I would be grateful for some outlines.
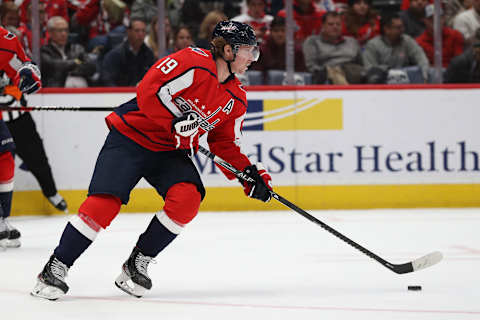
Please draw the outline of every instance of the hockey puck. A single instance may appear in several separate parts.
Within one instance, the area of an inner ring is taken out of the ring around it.
[[[422,287],[420,286],[408,286],[408,290],[413,291],[421,291],[422,289]]]

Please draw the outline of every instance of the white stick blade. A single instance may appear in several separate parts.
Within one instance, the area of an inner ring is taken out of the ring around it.
[[[440,262],[443,258],[443,254],[440,252],[436,251],[419,258],[413,261],[412,262],[413,270],[416,271],[432,266]]]

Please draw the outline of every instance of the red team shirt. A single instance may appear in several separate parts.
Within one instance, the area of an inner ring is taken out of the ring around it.
[[[233,165],[240,171],[251,164],[249,160],[240,150],[241,129],[247,109],[246,92],[242,89],[240,81],[235,77],[230,78],[224,83],[218,82],[216,64],[210,52],[205,50],[190,47],[179,51],[156,62],[146,74],[137,87],[137,98],[119,107],[105,119],[109,127],[113,126],[123,134],[142,146],[153,151],[166,151],[175,150],[174,136],[171,130],[171,123],[173,118],[181,116],[186,113],[194,112],[200,120],[199,135],[207,133],[210,150]],[[222,169],[225,175],[231,180],[236,176]]]
[[[0,28],[0,73],[1,71],[5,72],[9,79],[13,82],[17,74],[17,70],[22,66],[22,64],[30,60],[26,55],[20,43],[15,35],[1,27]],[[2,115],[0,111],[0,119],[2,119]],[[17,85],[16,83],[13,84]]]

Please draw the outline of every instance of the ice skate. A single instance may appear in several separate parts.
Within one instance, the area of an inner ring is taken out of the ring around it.
[[[0,217],[0,250],[4,250],[7,248],[7,244],[9,235],[9,232],[4,219],[3,217]]]
[[[52,300],[56,300],[64,295],[68,292],[69,288],[64,280],[66,276],[67,278],[68,267],[60,261],[53,255],[52,255],[40,274],[38,276],[37,283],[31,293],[32,296],[40,297],[45,299]]]
[[[57,193],[53,196],[47,198],[48,200],[57,210],[62,211],[66,213],[68,213],[68,209],[67,204],[63,197]]]
[[[148,264],[151,262],[155,263],[152,257],[144,256],[136,246],[127,260],[122,266],[122,271],[115,281],[115,285],[120,289],[125,292],[138,298],[142,297],[146,291],[151,289],[152,285],[151,279],[149,277],[147,272]]]
[[[11,225],[7,219],[8,218],[4,218],[4,222],[6,226],[8,233],[8,237],[6,241],[6,247],[9,248],[17,248],[21,246],[21,244],[20,240],[21,234],[16,228]]]

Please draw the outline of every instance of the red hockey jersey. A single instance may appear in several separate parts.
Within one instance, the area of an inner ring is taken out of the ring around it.
[[[174,117],[179,117],[186,113],[194,112],[200,120],[200,135],[208,133],[208,142],[211,151],[241,170],[250,165],[250,161],[240,150],[241,129],[247,108],[246,92],[241,88],[241,82],[234,76],[224,83],[218,82],[216,64],[210,52],[197,48],[190,47],[179,51],[157,61],[146,74],[137,87],[137,98],[120,106],[106,118],[107,124],[114,127],[122,133],[149,150],[156,151],[175,150],[174,136],[171,130],[171,122]],[[221,169],[229,179],[235,178],[232,174]]]
[[[25,62],[30,60],[26,55],[19,41],[15,35],[2,27],[0,27],[0,72],[4,72],[12,83],[17,74],[17,72],[20,68]],[[2,119],[2,115],[0,111],[0,119]],[[6,83],[2,86],[5,87]]]

